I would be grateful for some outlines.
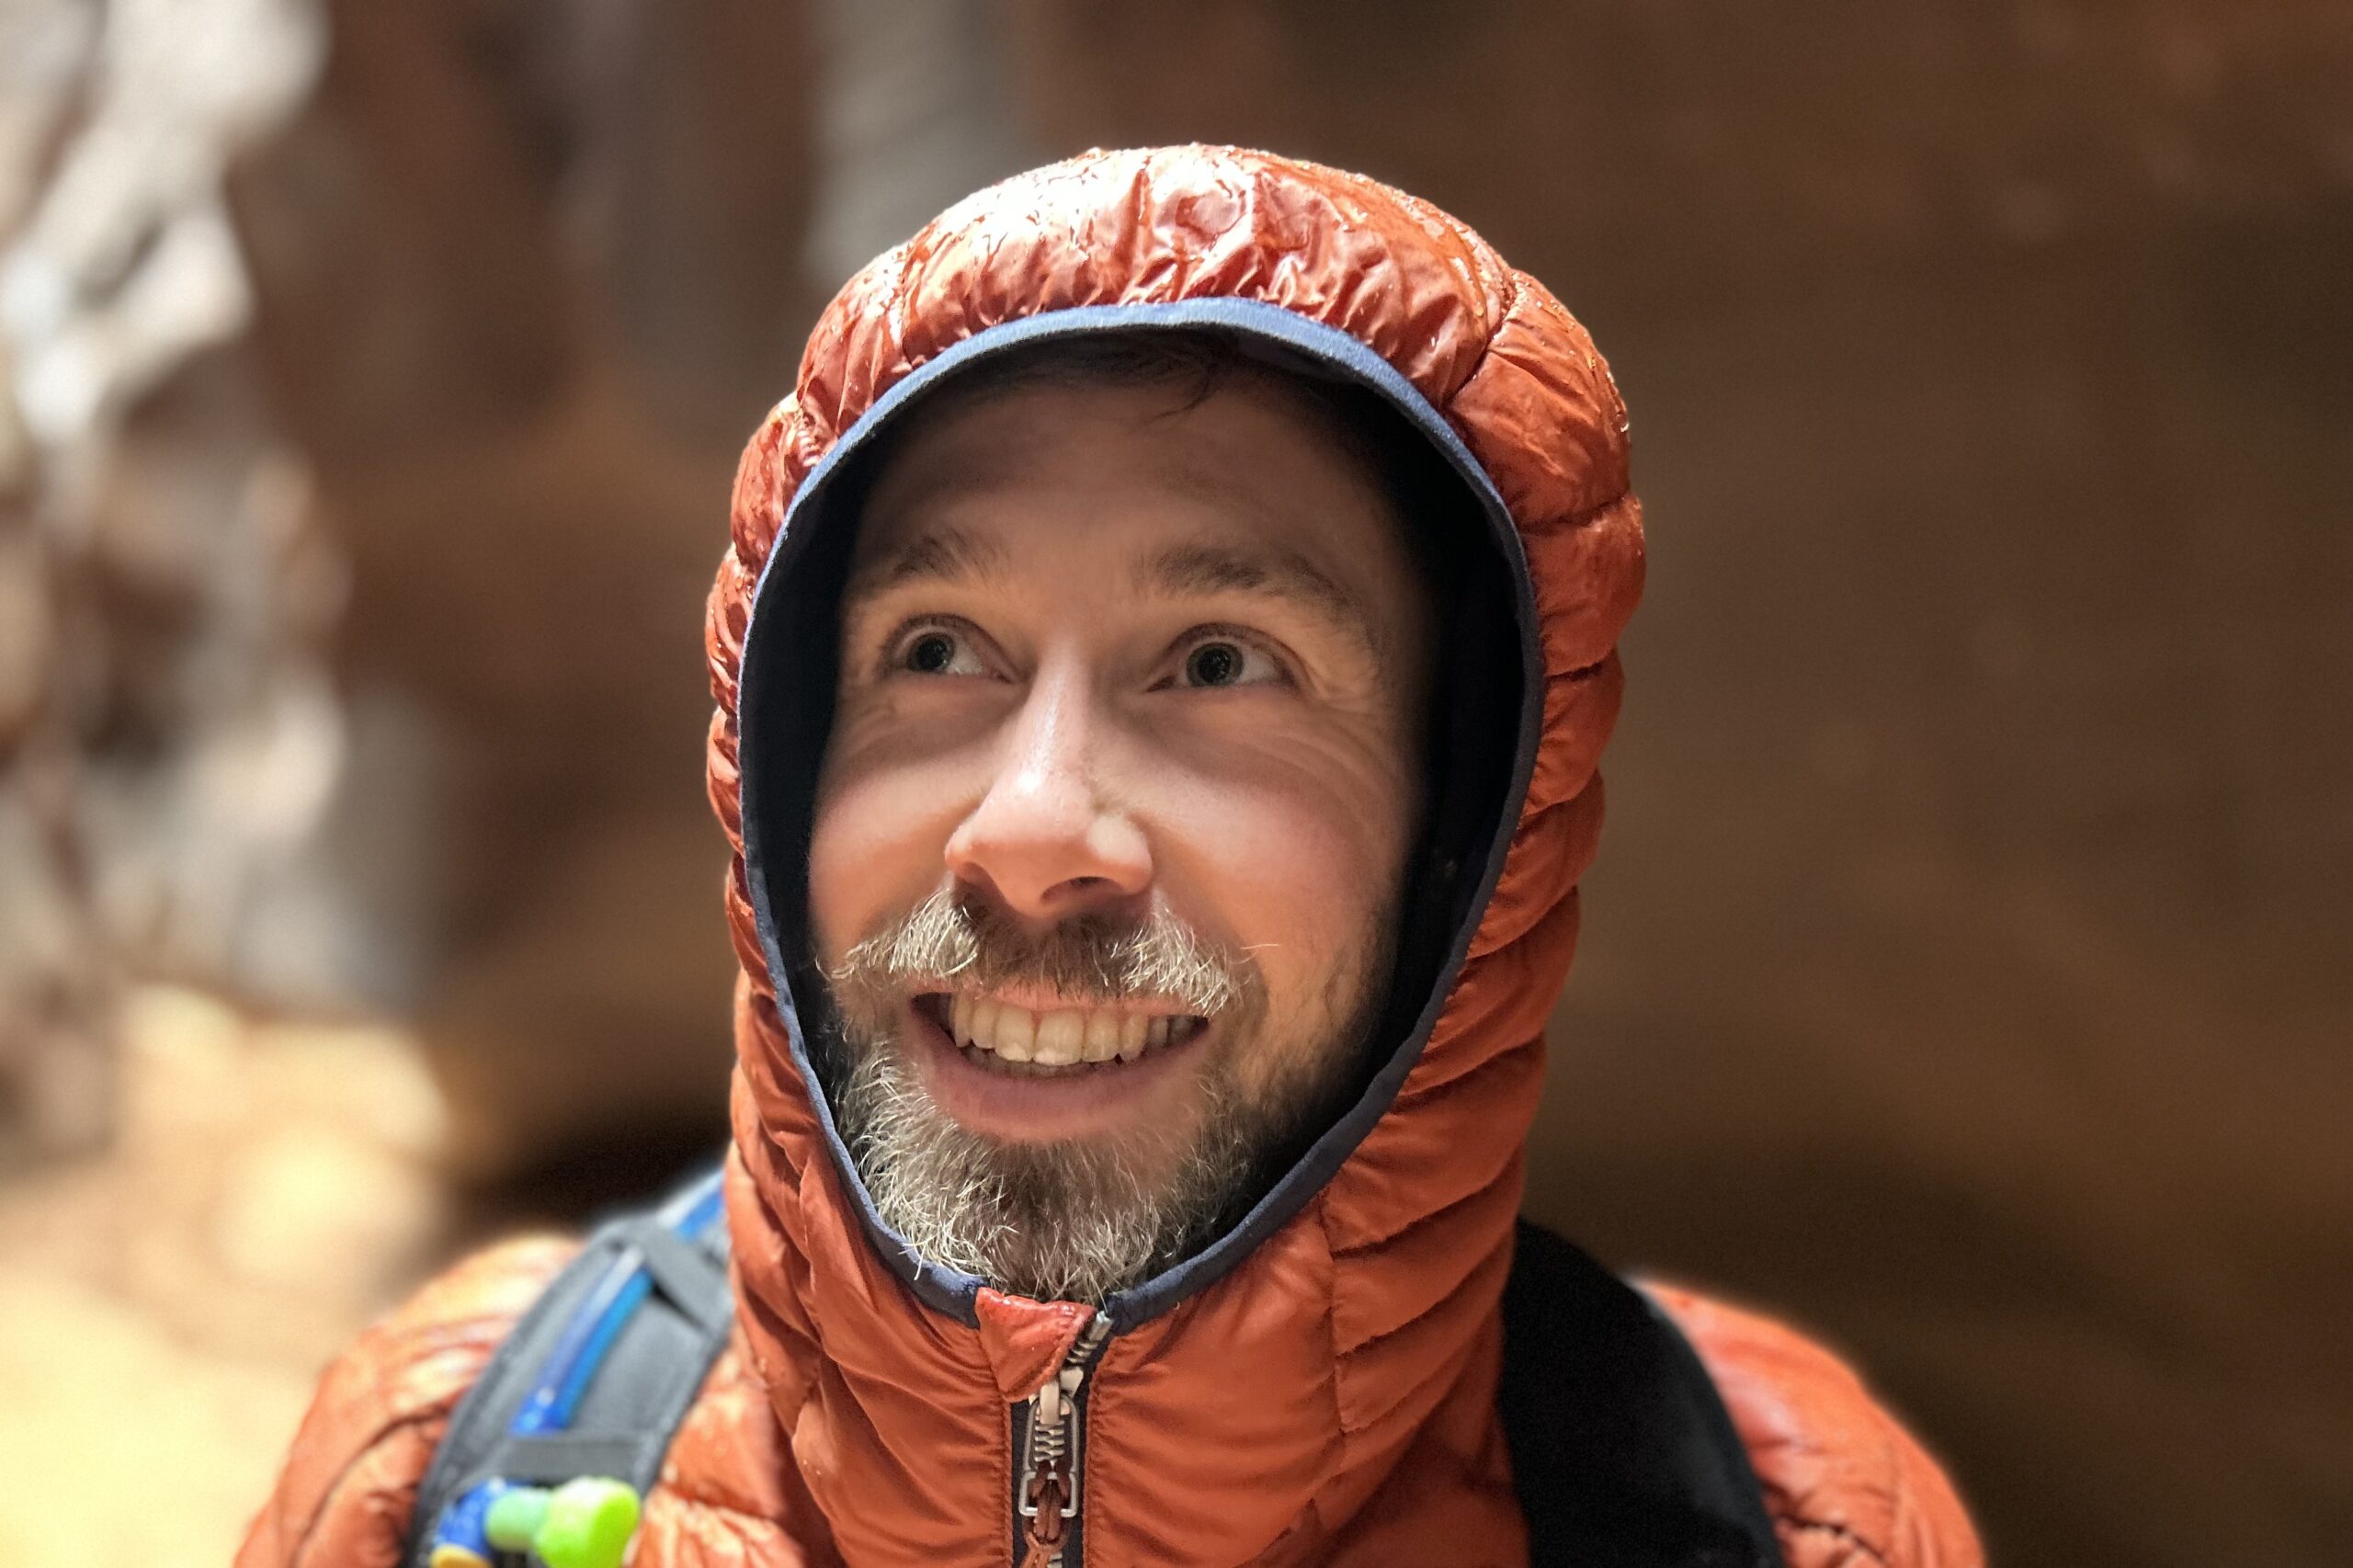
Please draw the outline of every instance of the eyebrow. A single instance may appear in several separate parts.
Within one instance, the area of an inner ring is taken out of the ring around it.
[[[1187,543],[1164,549],[1140,564],[1132,579],[1140,592],[1171,596],[1234,594],[1299,604],[1357,642],[1377,659],[1385,660],[1393,650],[1357,597],[1302,555],[1281,546]],[[881,559],[858,569],[845,589],[845,602],[855,604],[907,583],[923,581],[971,585],[1004,580],[1012,574],[1011,554],[998,542],[944,522],[931,527]]]
[[[1163,550],[1142,564],[1136,576],[1140,589],[1168,594],[1243,594],[1303,605],[1334,627],[1359,640],[1376,657],[1386,653],[1385,642],[1357,597],[1303,556],[1280,546],[1239,547],[1190,543]]]
[[[922,580],[959,583],[981,582],[1010,574],[1009,555],[1001,544],[946,523],[928,528],[912,540],[885,556],[857,570],[846,588],[845,598],[854,600],[880,593],[905,582]]]

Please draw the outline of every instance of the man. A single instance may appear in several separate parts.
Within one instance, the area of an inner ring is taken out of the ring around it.
[[[1253,153],[1190,148],[1089,155],[982,192],[852,280],[813,333],[799,383],[746,451],[710,617],[713,801],[739,853],[727,897],[744,971],[727,1212],[734,1258],[734,1335],[680,1428],[636,1542],[638,1564],[1615,1563],[1976,1564],[1976,1543],[1944,1478],[1834,1359],[1779,1327],[1677,1291],[1636,1295],[1516,1221],[1548,1009],[1567,966],[1601,799],[1594,769],[1620,690],[1614,642],[1638,595],[1642,553],[1618,394],[1586,336],[1552,298],[1449,218],[1373,182]],[[450,1409],[564,1254],[540,1242],[470,1261],[332,1369],[242,1563],[388,1568]]]

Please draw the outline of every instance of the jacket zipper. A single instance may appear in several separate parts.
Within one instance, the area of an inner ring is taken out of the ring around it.
[[[1099,1310],[1055,1373],[1032,1398],[1015,1407],[1016,1430],[1023,1435],[1014,1496],[1014,1530],[1018,1568],[1077,1568],[1083,1560],[1077,1547],[1082,1483],[1086,1382],[1109,1335],[1109,1324]]]

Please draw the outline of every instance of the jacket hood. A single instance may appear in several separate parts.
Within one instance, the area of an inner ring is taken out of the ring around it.
[[[1515,1561],[1519,1528],[1494,1413],[1499,1314],[1542,1063],[1542,1026],[1576,939],[1576,881],[1593,854],[1602,809],[1596,764],[1619,703],[1616,641],[1641,591],[1640,510],[1627,487],[1624,406],[1586,333],[1551,296],[1452,218],[1374,181],[1256,152],[1187,147],[1091,154],[1009,180],[959,204],[847,283],[813,332],[795,388],[756,432],[736,475],[730,548],[710,597],[710,795],[735,850],[726,903],[743,974],[728,1204],[747,1342],[810,1492],[846,1562],[1008,1561],[1009,1405],[1037,1392],[1096,1314],[1089,1306],[1015,1299],[918,1256],[876,1218],[810,1074],[800,1018],[813,999],[804,914],[808,823],[834,686],[832,605],[848,553],[847,476],[895,414],[963,369],[1040,337],[1117,329],[1217,327],[1273,358],[1375,391],[1427,437],[1463,481],[1463,546],[1492,598],[1492,656],[1453,672],[1431,832],[1387,1017],[1361,1092],[1241,1222],[1197,1256],[1101,1306],[1110,1332],[1092,1378],[1083,1528],[1092,1561],[1320,1561],[1343,1541],[1450,1562],[1474,1539]]]

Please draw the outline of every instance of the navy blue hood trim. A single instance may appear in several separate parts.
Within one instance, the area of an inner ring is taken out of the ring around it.
[[[911,403],[951,376],[1006,351],[1051,339],[1114,331],[1215,328],[1307,361],[1320,371],[1376,392],[1431,442],[1465,483],[1510,580],[1520,664],[1520,707],[1506,792],[1472,895],[1431,989],[1413,1023],[1354,1101],[1233,1228],[1194,1256],[1102,1304],[1115,1333],[1148,1321],[1224,1277],[1327,1183],[1389,1108],[1435,1028],[1501,873],[1532,773],[1541,730],[1544,680],[1534,596],[1517,528],[1494,483],[1445,418],[1387,361],[1348,335],[1267,301],[1223,299],[1079,307],[1026,316],[985,329],[924,362],[879,398],[814,465],[791,499],[754,593],[743,653],[738,716],[742,832],[749,897],[795,1067],[809,1090],[827,1146],[875,1245],[926,1305],[973,1326],[981,1279],[927,1260],[881,1220],[849,1155],[811,1062],[795,993],[796,968],[782,949],[770,878],[784,858],[798,858],[801,871],[788,869],[786,887],[804,888],[809,801],[779,817],[800,827],[792,842],[769,843],[771,806],[763,797],[769,756],[758,692],[790,672],[768,668],[787,639],[775,627],[785,584],[824,529],[816,527],[829,485]]]

